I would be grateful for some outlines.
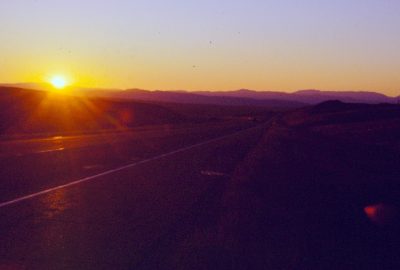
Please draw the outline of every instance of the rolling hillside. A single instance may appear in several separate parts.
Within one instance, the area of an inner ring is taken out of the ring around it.
[[[62,132],[85,131],[108,129],[123,129],[136,126],[182,122],[186,119],[179,114],[159,105],[142,102],[126,101],[122,101],[100,98],[92,98],[69,96],[48,92],[27,90],[18,88],[2,87],[0,90],[0,134],[27,133],[41,133]]]

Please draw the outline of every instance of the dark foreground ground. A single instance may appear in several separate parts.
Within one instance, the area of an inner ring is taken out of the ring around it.
[[[155,262],[177,243],[192,231],[198,216],[206,217],[204,211],[214,209],[234,168],[258,140],[265,126],[256,127],[252,121],[235,121],[218,124],[204,124],[189,128],[162,129],[113,134],[15,141],[6,141],[2,143],[1,171],[2,181],[0,208],[0,269],[137,269]],[[92,180],[67,187],[59,186],[93,175]],[[12,203],[17,199],[30,194],[39,195],[20,202]],[[97,174],[127,165],[131,167],[101,175]],[[36,193],[55,187],[52,191],[41,195]],[[61,145],[62,149],[53,147]],[[13,147],[19,151],[13,152]]]
[[[57,188],[44,194],[11,204],[0,204],[0,269],[302,269],[400,269],[399,197],[400,193],[400,109],[390,105],[351,105],[335,102],[330,102],[280,115],[263,124],[241,120],[178,130],[157,130],[107,137],[106,144],[95,143],[101,140],[97,136],[65,140],[61,151],[41,151],[58,142],[28,142],[26,147],[15,145],[20,150],[19,155],[12,155],[8,144],[3,145],[2,174],[2,201],[9,202],[17,198],[128,164],[136,164],[71,186]]]
[[[400,269],[400,263],[400,199],[400,107],[385,105],[374,106],[329,102],[290,113],[275,121],[254,149],[236,171],[224,196],[224,205],[226,210],[219,225],[221,232],[215,234],[222,238],[223,246],[231,247],[223,269]]]

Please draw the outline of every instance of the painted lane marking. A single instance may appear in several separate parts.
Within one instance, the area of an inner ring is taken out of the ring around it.
[[[63,147],[59,147],[59,148],[44,150],[42,150],[34,152],[32,153],[35,154],[48,153],[62,151],[66,149]]]

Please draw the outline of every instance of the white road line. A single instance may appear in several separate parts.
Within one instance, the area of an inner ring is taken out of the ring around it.
[[[59,147],[61,148],[52,149],[44,150],[33,152],[33,154],[37,154],[48,153],[62,151],[66,149],[63,147]]]
[[[205,141],[170,152],[136,162],[126,165],[110,170],[91,176],[87,177],[61,185],[24,196],[8,201],[0,203],[0,208],[12,205],[24,201],[35,198],[39,196],[44,195],[57,190],[62,189],[83,183],[89,181],[93,180],[102,176],[110,175],[110,174],[130,168],[142,164],[146,163],[163,158],[201,146],[224,139],[246,131],[260,127],[258,126],[254,126],[256,127],[249,128],[242,130],[220,137]]]

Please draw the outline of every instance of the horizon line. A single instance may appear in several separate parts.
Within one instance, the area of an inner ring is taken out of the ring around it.
[[[389,95],[376,90],[363,90],[359,89],[353,90],[346,90],[342,89],[338,90],[330,89],[306,88],[294,90],[263,90],[247,88],[240,88],[224,90],[196,89],[197,90],[179,89],[149,89],[134,87],[125,88],[113,87],[95,87],[76,85],[71,85],[66,88],[80,90],[93,90],[114,91],[118,91],[139,90],[153,92],[159,91],[166,92],[186,92],[190,93],[203,92],[212,92],[216,93],[221,92],[232,92],[244,90],[249,91],[262,93],[263,92],[290,94],[296,93],[302,91],[308,91],[331,92],[344,92],[363,93],[361,92],[370,93],[374,93],[383,95],[388,97],[395,98],[400,98],[400,90],[398,95]],[[0,86],[9,86],[13,87],[20,88],[31,85],[31,86],[35,86],[38,88],[26,88],[24,89],[37,90],[45,90],[39,87],[47,87],[51,84],[44,82],[40,83],[32,82],[3,83],[0,82]]]

